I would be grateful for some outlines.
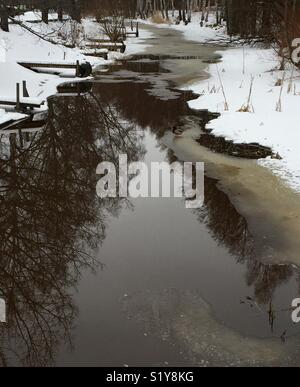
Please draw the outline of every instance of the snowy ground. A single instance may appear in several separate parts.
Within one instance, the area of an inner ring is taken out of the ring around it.
[[[293,65],[288,65],[286,71],[279,71],[280,65],[280,59],[272,49],[263,49],[239,45],[220,52],[223,58],[221,63],[209,65],[207,71],[210,77],[208,81],[202,81],[188,87],[202,96],[189,103],[192,108],[203,109],[221,113],[219,118],[210,122],[208,126],[216,136],[222,136],[237,143],[248,143],[255,142],[272,148],[275,154],[277,153],[283,160],[271,159],[258,160],[260,164],[270,168],[273,172],[281,177],[293,188],[300,192],[300,129],[299,125],[300,115],[300,73]],[[200,27],[200,14],[195,14],[191,24],[187,25],[169,25],[163,24],[155,25],[161,28],[168,28],[182,31],[186,39],[204,43],[227,43],[231,40],[225,35],[225,28],[212,28],[213,21],[211,17],[208,26]],[[252,76],[253,78],[253,85],[248,112],[240,112],[248,103]],[[228,106],[227,111],[222,88],[222,83]],[[281,109],[277,106],[281,96]],[[234,38],[234,45],[239,44]],[[152,24],[150,20],[146,22]]]
[[[300,144],[299,116],[300,96],[300,74],[295,71],[293,75],[291,70],[283,71],[276,70],[279,66],[278,56],[271,50],[263,50],[252,48],[246,48],[244,52],[240,47],[223,52],[223,61],[218,65],[210,65],[208,71],[210,75],[209,82],[200,82],[190,87],[196,92],[203,95],[198,99],[189,103],[192,108],[203,108],[222,113],[219,118],[210,122],[208,126],[216,136],[222,136],[237,143],[247,143],[256,142],[272,148],[274,153],[278,153],[282,160],[273,159],[259,160],[261,164],[271,168],[273,172],[279,175],[293,187],[300,191],[300,156],[299,152]],[[253,87],[250,101],[249,112],[240,112],[241,108],[248,104],[252,76],[253,78]],[[228,105],[228,110],[225,109],[225,102],[221,87],[222,81]],[[281,109],[277,108],[280,97],[282,93],[281,104]],[[243,57],[245,57],[245,72],[243,72]],[[279,86],[284,78],[283,87]]]
[[[11,25],[9,34],[0,30],[0,98],[15,98],[16,94],[16,83],[22,83],[25,79],[30,97],[39,98],[45,101],[48,96],[55,94],[57,86],[65,81],[70,79],[69,77],[74,75],[74,70],[63,70],[60,76],[48,74],[40,74],[24,68],[17,64],[18,61],[60,62],[70,62],[75,63],[77,59],[81,62],[89,61],[93,66],[107,65],[115,59],[124,56],[123,54],[117,53],[109,53],[109,61],[99,58],[83,55],[78,48],[71,49],[59,44],[53,44],[34,35],[20,26],[16,25]],[[43,23],[30,23],[29,20],[37,20],[41,15],[31,12],[20,18],[21,22],[25,20],[27,25],[34,30],[40,33],[48,39],[53,39],[63,34],[68,26],[69,20],[63,23],[55,22],[51,22],[47,25]],[[139,39],[135,38],[131,38],[126,41],[127,49],[125,55],[128,55],[142,51],[147,47],[141,43],[144,39],[149,37],[148,31],[141,31],[141,35]],[[99,26],[90,20],[85,20],[83,23],[84,33],[96,37],[100,36]],[[7,108],[6,111],[1,105],[0,112],[0,124],[15,119],[21,118],[25,116],[17,113],[10,113]],[[56,19],[57,15],[50,15],[50,19]]]

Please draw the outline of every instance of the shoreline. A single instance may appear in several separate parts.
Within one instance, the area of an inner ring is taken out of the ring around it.
[[[298,107],[300,100],[300,71],[293,66],[287,64],[284,71],[279,70],[280,66],[280,59],[274,50],[248,45],[242,40],[234,40],[230,45],[230,37],[226,35],[224,28],[200,27],[197,21],[198,16],[194,15],[192,21],[188,26],[171,24],[156,24],[149,20],[139,20],[140,23],[160,29],[177,31],[182,33],[185,40],[216,48],[216,54],[222,57],[219,63],[208,63],[206,70],[209,79],[186,83],[181,89],[191,91],[201,96],[196,100],[190,101],[189,105],[192,109],[199,110],[205,109],[221,114],[218,118],[211,120],[206,127],[217,140],[244,146],[254,143],[271,149],[276,158],[270,157],[259,159],[258,164],[266,168],[279,178],[291,189],[300,194],[300,163],[297,146],[300,141],[300,134],[297,129],[298,123]],[[218,50],[218,41],[222,50]]]
[[[22,67],[17,62],[21,60],[28,60],[29,56],[25,46],[25,44],[21,44],[20,34],[27,45],[35,47],[35,51],[30,56],[30,60],[55,62],[63,60],[76,63],[77,59],[81,62],[88,61],[92,66],[94,70],[110,64],[121,58],[124,58],[135,53],[143,52],[147,45],[143,44],[145,39],[149,38],[149,34],[142,32],[140,38],[128,38],[127,43],[127,51],[123,54],[110,51],[108,60],[102,59],[104,58],[85,55],[81,53],[79,48],[69,48],[59,44],[55,44],[39,39],[28,31],[17,25],[10,25],[10,32],[6,32],[0,31],[0,69],[1,73],[0,78],[1,87],[0,94],[6,97],[15,98],[15,84],[26,80],[29,94],[33,99],[37,97],[45,101],[45,108],[37,109],[33,114],[19,113],[7,108],[6,106],[0,107],[0,125],[14,121],[18,122],[35,114],[47,111],[47,99],[52,96],[57,94],[57,88],[65,83],[88,81],[92,77],[84,78],[73,77],[73,70],[62,70],[59,74],[43,73],[39,73]],[[55,27],[55,22],[50,22],[48,26],[41,22],[33,26],[44,32],[50,30]],[[95,29],[100,26],[93,26],[88,19],[83,19],[82,24],[87,30],[91,34],[91,24]],[[72,79],[70,77],[72,71]]]

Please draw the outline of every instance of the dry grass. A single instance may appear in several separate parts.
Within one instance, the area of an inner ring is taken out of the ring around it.
[[[293,92],[293,88],[294,90],[294,96],[295,94],[295,89],[296,85],[293,84],[294,77],[294,73],[295,67],[293,64],[291,74],[288,86],[288,94],[292,93]],[[293,87],[294,85],[294,88]]]
[[[275,84],[275,87],[281,87],[282,85],[282,79],[278,79]]]
[[[151,21],[156,24],[167,24],[167,21],[162,17],[161,13],[157,12],[151,17]]]
[[[242,112],[246,113],[246,112],[250,113],[254,113],[254,108],[251,102],[251,100],[253,89],[254,78],[255,77],[251,76],[251,81],[250,86],[248,99],[246,104],[243,105],[238,111],[238,112]]]
[[[282,98],[284,83],[286,78],[286,74],[285,71],[283,75],[282,82],[280,92],[279,98],[277,103],[276,106],[276,112],[282,112]]]
[[[229,105],[227,101],[225,90],[222,80],[219,69],[217,63],[216,66],[218,76],[220,83],[221,88],[224,99],[224,109],[225,111],[229,111]]]

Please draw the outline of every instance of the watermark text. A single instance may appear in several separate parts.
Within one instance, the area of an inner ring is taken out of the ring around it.
[[[170,164],[166,162],[152,162],[150,166],[143,162],[133,162],[128,164],[128,159],[126,154],[119,155],[118,174],[115,164],[111,162],[103,162],[99,164],[96,171],[97,175],[103,176],[99,180],[96,187],[97,195],[101,198],[114,198],[118,197],[123,198],[185,198],[186,208],[191,209],[202,208],[204,201],[204,163],[200,162],[195,163],[189,162],[182,163],[176,162]]]

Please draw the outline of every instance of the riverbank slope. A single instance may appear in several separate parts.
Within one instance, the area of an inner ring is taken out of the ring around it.
[[[219,63],[208,63],[206,70],[210,79],[201,80],[187,84],[186,88],[201,95],[198,99],[189,102],[190,107],[196,109],[207,109],[211,111],[220,113],[220,117],[210,122],[207,128],[212,130],[213,135],[238,143],[258,143],[271,148],[278,158],[270,158],[259,160],[260,164],[268,168],[296,191],[300,193],[300,159],[299,154],[300,134],[299,130],[300,72],[292,64],[286,64],[285,70],[281,70],[281,60],[275,50],[246,44],[237,38],[233,39],[226,35],[225,27],[214,27],[212,18],[204,27],[200,26],[201,14],[195,14],[190,24],[186,26],[182,23],[178,25],[165,23],[155,24],[150,21],[143,22],[166,31],[173,30],[182,32],[186,40],[201,44],[219,45],[227,48],[217,52],[222,58]]]

